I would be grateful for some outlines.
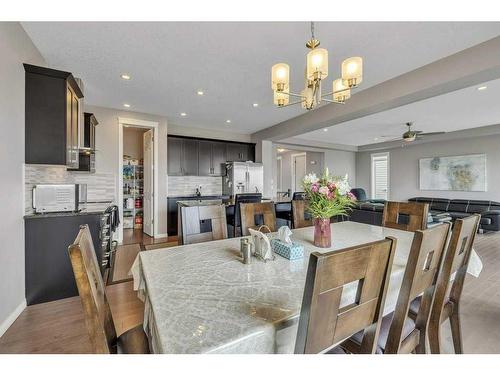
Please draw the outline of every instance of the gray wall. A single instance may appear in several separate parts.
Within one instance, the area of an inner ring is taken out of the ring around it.
[[[143,134],[147,129],[127,127],[123,129],[123,154],[131,157],[135,159],[143,159],[144,154],[143,151]]]
[[[325,168],[328,167],[330,174],[341,176],[348,175],[348,179],[352,188],[356,186],[357,177],[356,153],[352,151],[334,150],[333,149],[325,151],[325,163],[324,161]]]
[[[0,337],[22,310],[25,303],[25,288],[24,239],[24,224],[23,220],[24,210],[24,195],[23,170],[25,142],[24,137],[25,114],[24,110],[25,90],[25,75],[22,62],[46,66],[45,61],[19,23],[0,22],[0,124],[2,137],[0,139],[0,156],[3,163],[0,187],[0,211],[2,219],[0,254],[0,263],[1,267],[0,278]]]
[[[292,173],[291,160],[293,154],[299,154],[305,152],[306,154],[306,174],[313,173],[319,175],[322,173],[323,167],[324,154],[322,152],[304,151],[296,150],[292,150],[276,154],[282,157],[282,191],[287,191],[288,189],[292,189]],[[301,191],[303,189],[298,187],[297,191]]]
[[[370,154],[375,153],[389,151],[390,155],[390,199],[397,200],[405,200],[415,196],[438,197],[457,199],[471,199],[500,201],[500,135],[472,138],[439,142],[432,142],[400,148],[370,152],[361,152],[356,154],[356,175],[357,187],[364,187],[370,197],[370,177],[371,173],[370,160]],[[419,191],[419,173],[418,164],[420,158],[439,156],[467,155],[468,154],[487,154],[487,192],[428,191]]]
[[[158,171],[159,185],[158,197],[159,219],[158,233],[163,234],[167,233],[167,141],[167,119],[164,117],[129,111],[125,111],[95,106],[85,106],[85,111],[94,113],[99,124],[96,128],[96,148],[98,151],[96,154],[96,173],[111,173],[115,175],[116,187],[116,191],[122,187],[118,187],[118,165],[119,161],[118,140],[119,129],[118,122],[119,117],[159,122],[159,151],[158,155],[159,159]]]

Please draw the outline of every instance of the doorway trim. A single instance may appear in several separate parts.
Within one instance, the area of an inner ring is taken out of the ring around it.
[[[128,118],[118,117],[118,171],[117,188],[118,204],[120,215],[120,224],[117,231],[118,237],[117,239],[119,243],[123,243],[123,128],[127,126],[138,128],[153,129],[153,145],[154,149],[153,162],[154,179],[153,206],[153,233],[155,238],[161,236],[158,232],[158,227],[157,223],[159,222],[158,205],[158,155],[159,123],[157,122]]]
[[[306,174],[307,172],[307,152],[301,152],[299,153],[291,154],[291,178],[292,194],[297,191],[298,191],[296,186],[295,185],[296,180],[295,175],[295,170],[294,165],[295,167],[295,161],[296,157],[300,156],[304,156],[304,170]]]
[[[282,156],[277,156],[276,159],[276,166],[277,170],[276,181],[277,179],[276,185],[277,191],[282,192],[283,192],[283,163]],[[278,166],[278,162],[279,164],[279,169]],[[279,190],[278,188],[279,186]]]

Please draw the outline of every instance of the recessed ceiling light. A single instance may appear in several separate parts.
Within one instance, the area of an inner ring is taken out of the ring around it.
[[[181,115],[180,116],[184,117],[188,115],[187,114],[183,112],[179,114]]]
[[[482,90],[486,90],[487,88],[487,86],[480,86],[482,87],[478,87],[477,90],[482,91]]]
[[[277,151],[280,153],[284,152],[286,150],[282,148],[278,148]]]
[[[202,90],[198,90],[197,93],[197,95],[201,96],[205,94],[204,93]]]
[[[378,137],[375,137],[374,139],[375,141],[378,140]]]
[[[260,105],[257,103],[253,103],[253,107],[257,107]]]
[[[324,128],[323,131],[326,132],[329,130],[326,128]]]
[[[124,103],[126,104],[123,104],[124,107],[129,108],[130,108],[130,104]]]
[[[121,75],[120,77],[125,80],[130,80],[131,78],[131,76],[127,74],[121,74]]]
[[[229,120],[226,120],[226,123],[229,123],[227,124],[231,123],[231,120],[227,119]]]

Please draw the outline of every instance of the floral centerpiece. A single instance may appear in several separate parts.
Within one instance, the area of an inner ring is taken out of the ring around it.
[[[346,215],[349,209],[353,206],[356,198],[350,191],[347,174],[343,177],[335,176],[330,175],[327,167],[322,176],[318,177],[313,173],[305,176],[303,180],[303,186],[308,202],[308,207],[307,211],[312,215],[315,227],[314,236],[314,245],[320,247],[331,247],[331,241],[330,218],[339,215]]]

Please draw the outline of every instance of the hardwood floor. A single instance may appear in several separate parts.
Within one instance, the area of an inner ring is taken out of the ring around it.
[[[155,238],[143,233],[142,229],[123,229],[123,245],[132,244],[140,244],[147,245],[159,243],[170,242],[172,237]]]
[[[84,324],[82,307],[78,296],[66,299],[28,307],[0,339],[0,353],[89,353],[91,349]],[[479,278],[467,276],[463,295],[461,315],[465,353],[500,353],[500,233],[478,235],[475,248],[483,263],[483,270]],[[143,322],[143,305],[134,292],[132,281],[107,286],[107,293],[115,323],[117,335]],[[453,353],[449,327],[446,322],[442,327],[445,353]]]

